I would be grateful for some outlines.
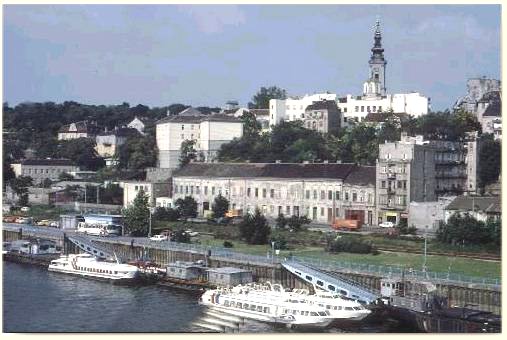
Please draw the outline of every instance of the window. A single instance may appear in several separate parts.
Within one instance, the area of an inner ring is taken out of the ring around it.
[[[355,112],[359,112],[359,106],[355,106]]]
[[[348,201],[349,199],[349,192],[346,192],[345,195],[345,200]]]
[[[309,199],[310,197],[310,190],[306,190],[306,199]]]
[[[193,194],[194,188],[193,186],[190,186],[190,193]]]
[[[396,186],[396,188],[402,188],[402,181],[398,180]]]
[[[405,180],[403,180],[403,189],[407,189],[407,181]]]
[[[185,186],[185,192],[187,195],[189,191],[188,188],[189,190],[188,186]]]
[[[270,198],[274,198],[274,189],[270,189]]]
[[[364,106],[361,106],[361,112],[364,112]]]
[[[255,188],[255,196],[257,199],[258,195],[258,188]]]
[[[381,181],[381,188],[385,189],[386,187],[386,181]]]
[[[196,186],[196,194],[200,194],[200,186]]]
[[[337,191],[335,193],[336,200],[340,200],[340,193],[341,192]]]
[[[321,190],[320,199],[323,200],[325,199],[325,191],[323,190]]]
[[[178,193],[178,186],[175,186],[174,191],[174,193]]]
[[[184,134],[181,134],[181,139],[184,139]]]
[[[290,206],[286,206],[286,215],[289,216],[290,216]]]
[[[372,201],[372,195],[370,192],[368,195],[368,203],[371,203]]]
[[[352,194],[352,201],[355,202],[357,201],[357,194],[358,193],[354,192]]]
[[[251,188],[247,188],[247,197],[250,197],[251,193]]]
[[[378,111],[381,112],[382,110],[382,106],[379,106]]]
[[[372,111],[375,112],[376,112],[376,106],[372,106]]]
[[[313,198],[316,199],[317,199],[317,192],[315,189],[313,192]]]
[[[181,130],[184,130],[184,125],[182,123],[181,128]]]
[[[281,215],[282,213],[282,206],[278,206],[278,215]]]
[[[136,192],[137,190],[138,192],[139,188],[136,184],[135,189]]]
[[[321,207],[320,211],[320,215],[323,216],[324,216],[325,209],[323,208],[325,207]]]
[[[204,194],[207,195],[208,193],[208,188],[206,185],[204,188]]]
[[[267,189],[263,188],[262,191],[262,197],[265,198],[266,198],[267,193]]]
[[[195,129],[194,128],[194,125],[192,123],[191,125],[191,130]]]
[[[345,114],[347,112],[347,108],[345,106],[344,110]]]
[[[215,188],[216,187],[212,186],[211,194],[214,195],[215,195]]]
[[[328,200],[332,200],[333,198],[333,193],[330,189],[328,192]]]

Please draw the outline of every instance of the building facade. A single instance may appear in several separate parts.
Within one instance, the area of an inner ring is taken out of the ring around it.
[[[220,194],[229,200],[231,209],[239,210],[241,214],[253,213],[257,207],[267,218],[274,219],[281,214],[288,216],[307,216],[315,223],[330,224],[336,218],[361,218],[367,223],[376,219],[375,204],[375,173],[373,167],[363,167],[352,164],[320,163],[301,164],[287,163],[192,163],[173,173],[173,201],[190,195],[197,201],[199,215],[204,216],[208,214],[216,197]]]
[[[11,165],[16,177],[23,176],[32,177],[34,185],[42,182],[46,179],[53,181],[57,180],[61,174],[79,171],[79,167],[75,165],[68,159],[31,159],[29,160],[23,160],[16,163],[12,163]]]
[[[152,208],[156,206],[156,199],[159,197],[166,197],[170,195],[171,189],[171,183],[165,182],[161,182],[131,181],[126,181],[122,183],[123,191],[123,206],[126,207],[130,206],[140,191],[143,190],[145,194],[149,197],[149,204]]]
[[[188,108],[176,116],[172,116],[159,120],[156,124],[156,140],[159,153],[158,162],[158,167],[173,169],[179,166],[180,149],[183,142],[187,140],[194,141],[195,143],[194,147],[200,160],[207,161],[213,161],[221,145],[230,142],[232,139],[241,137],[243,133],[243,124],[240,119],[230,116],[222,114],[203,115],[198,111],[192,108]]]
[[[445,222],[447,222],[452,215],[457,214],[462,215],[466,213],[470,214],[471,216],[480,221],[486,222],[488,219],[492,219],[496,220],[501,218],[501,200],[499,196],[457,196],[445,209]]]
[[[435,170],[435,150],[423,144],[422,135],[417,138],[408,138],[403,135],[401,141],[389,143],[380,144],[376,170],[376,186],[378,222],[390,221],[396,224],[403,221],[408,222],[409,203],[435,201],[436,197],[435,192],[436,187]]]
[[[363,121],[368,113],[384,112],[403,113],[416,117],[427,114],[430,108],[430,99],[418,92],[413,91],[408,93],[392,94],[387,93],[386,76],[386,68],[387,62],[384,56],[384,50],[382,46],[382,38],[380,28],[380,24],[377,20],[374,36],[374,44],[371,50],[371,55],[368,63],[369,69],[369,77],[363,85],[363,92],[361,96],[348,95],[341,97],[329,92],[310,95],[306,95],[300,98],[297,97],[284,100],[271,99],[269,104],[270,114],[270,125],[276,125],[283,121],[290,121],[299,120],[304,118],[306,108],[313,103],[317,101],[328,100],[326,101],[335,100],[343,116],[342,126]]]
[[[133,136],[139,132],[135,129],[131,128],[117,128],[111,131],[107,131],[100,133],[96,136],[96,150],[98,155],[103,158],[112,157],[116,155],[120,146],[124,144],[129,136]]]
[[[58,132],[58,140],[69,140],[81,138],[94,138],[99,131],[99,129],[95,123],[96,122],[80,121],[81,122],[70,123],[72,124],[62,126]]]
[[[302,119],[304,126],[309,129],[324,133],[328,133],[337,134],[341,126],[341,113],[337,106],[335,101],[318,101],[311,104],[306,108],[304,116]]]

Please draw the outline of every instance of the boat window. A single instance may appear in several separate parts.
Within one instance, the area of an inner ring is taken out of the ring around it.
[[[227,300],[224,301],[224,306],[227,307],[229,307],[229,301]]]
[[[283,309],[283,313],[288,313],[288,310],[287,309]]]
[[[333,307],[330,305],[326,305],[326,309],[330,309]]]
[[[322,282],[323,281],[317,280],[317,285],[322,286],[323,286],[324,283]]]
[[[319,315],[315,312],[311,312],[311,316],[317,316]]]
[[[114,274],[118,274],[118,271],[114,271]]]
[[[264,307],[263,310],[264,313],[269,313],[270,311],[268,307]]]
[[[340,294],[346,296],[348,295],[347,291],[341,290],[340,289]]]
[[[301,276],[301,273],[297,271],[295,271],[296,274]]]
[[[256,309],[256,305],[250,305],[250,309],[251,311],[255,311]]]
[[[245,303],[243,306],[243,309],[248,309],[249,308],[249,304]]]
[[[349,310],[349,311],[354,309],[351,307],[345,307],[345,310]]]
[[[306,279],[310,281],[311,281],[314,279],[310,276],[306,275]]]
[[[257,306],[257,310],[258,312],[262,312],[263,309],[262,306]]]
[[[238,302],[236,306],[238,308],[242,308],[242,303]]]
[[[354,310],[359,310],[361,309],[357,307],[353,307]]]
[[[335,287],[332,285],[328,285],[328,289],[332,291],[335,291]]]

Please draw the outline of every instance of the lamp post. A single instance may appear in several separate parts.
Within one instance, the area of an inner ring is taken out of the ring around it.
[[[148,237],[149,237],[153,236],[151,235],[152,225],[152,209],[153,208],[149,207],[149,228]]]
[[[274,262],[275,248],[275,241],[273,241],[271,242],[272,248],[272,263]]]

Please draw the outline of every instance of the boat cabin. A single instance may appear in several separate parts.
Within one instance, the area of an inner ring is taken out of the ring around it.
[[[167,277],[171,278],[187,280],[196,280],[205,277],[205,268],[203,262],[190,262],[178,261],[173,263],[168,264],[166,274]]]
[[[47,240],[17,240],[11,242],[9,251],[24,254],[35,254],[33,255],[42,254],[56,254],[60,252],[60,247],[57,247],[55,242]]]
[[[218,286],[236,286],[240,284],[245,284],[249,283],[253,281],[252,272],[244,269],[231,267],[224,267],[220,268],[212,268],[207,270],[208,274],[208,279],[209,283],[214,284]]]

